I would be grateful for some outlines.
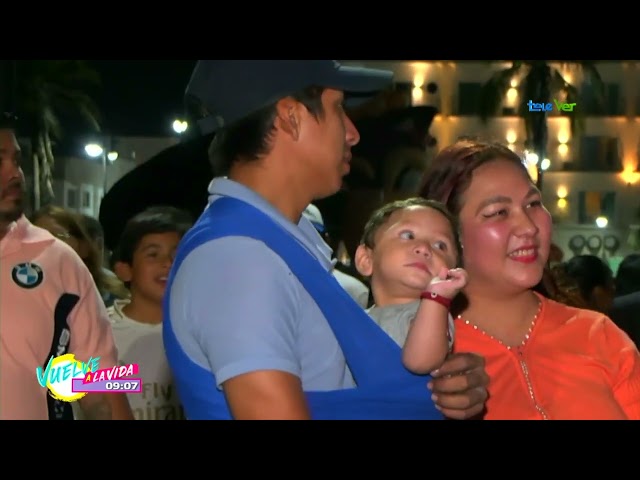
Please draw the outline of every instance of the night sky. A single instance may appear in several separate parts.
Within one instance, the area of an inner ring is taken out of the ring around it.
[[[183,94],[196,61],[192,60],[159,60],[93,61],[86,62],[99,73],[101,78],[101,86],[95,96],[103,116],[103,129],[117,135],[162,136],[172,134],[171,125],[174,119],[183,114]]]

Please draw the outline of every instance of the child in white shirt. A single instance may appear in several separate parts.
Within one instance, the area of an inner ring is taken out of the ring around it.
[[[114,272],[130,288],[131,298],[126,300],[116,300],[108,310],[121,364],[139,364],[139,376],[142,380],[142,393],[132,393],[127,395],[136,420],[181,420],[185,417],[174,386],[169,366],[165,356],[162,335],[162,303],[168,277],[179,241],[192,224],[186,213],[170,207],[153,207],[133,217],[126,225],[114,254]]]

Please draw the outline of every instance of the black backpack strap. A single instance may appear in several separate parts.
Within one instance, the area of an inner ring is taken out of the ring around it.
[[[66,293],[60,297],[54,311],[54,329],[53,340],[50,352],[45,361],[43,368],[46,369],[46,364],[52,356],[55,357],[63,355],[67,353],[69,347],[71,335],[67,320],[70,313],[80,299],[78,295]],[[49,394],[47,397],[47,401],[49,420],[73,420],[74,417],[71,403],[57,400]]]

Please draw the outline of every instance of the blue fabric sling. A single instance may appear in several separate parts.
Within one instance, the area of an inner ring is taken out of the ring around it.
[[[425,419],[443,419],[442,414],[435,408],[426,385],[431,377],[412,374],[402,365],[400,348],[367,314],[346,292],[335,279],[302,244],[260,210],[238,199],[225,197],[213,202],[183,239],[178,250],[168,282],[167,293],[171,287],[176,272],[191,250],[208,241],[227,236],[245,236],[261,241],[281,257],[315,301],[327,320],[342,349],[349,367],[357,384],[357,388],[321,392],[315,391],[305,392],[313,419]],[[172,329],[168,294],[164,301],[164,321],[163,334],[166,353],[187,418],[192,419],[232,419],[223,392],[217,389],[214,375],[189,359],[180,346]]]

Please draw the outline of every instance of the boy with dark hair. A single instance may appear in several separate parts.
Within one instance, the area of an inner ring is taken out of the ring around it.
[[[108,311],[122,364],[138,363],[142,382],[142,393],[130,394],[129,399],[136,420],[174,420],[185,419],[176,393],[162,343],[162,304],[167,280],[178,244],[191,225],[189,217],[180,210],[170,207],[153,207],[140,213],[128,221],[122,234],[114,258],[114,268],[117,275],[131,290],[131,299],[115,301]]]
[[[455,219],[440,202],[418,198],[390,202],[373,213],[365,228],[361,243],[357,249],[355,257],[357,270],[363,275],[371,278],[371,287],[375,305],[367,311],[377,324],[403,348],[403,364],[411,371],[418,374],[428,374],[440,367],[453,345],[454,326],[449,310],[451,301],[466,284],[467,276],[463,269],[455,268],[458,263],[459,246]]]

